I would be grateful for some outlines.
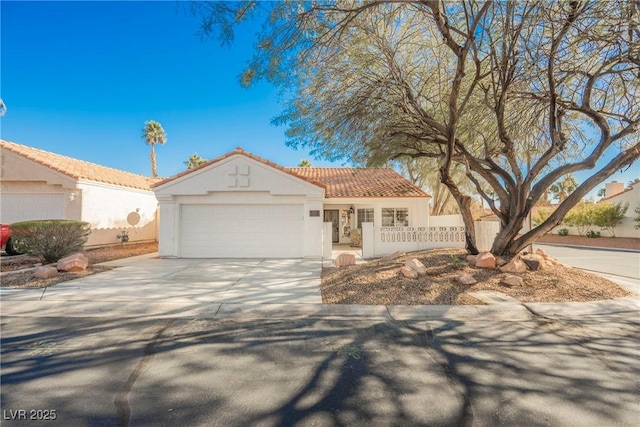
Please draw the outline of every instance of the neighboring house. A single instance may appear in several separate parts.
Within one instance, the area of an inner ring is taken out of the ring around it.
[[[157,200],[151,188],[152,180],[143,176],[110,168],[11,142],[0,140],[1,171],[0,222],[7,223],[36,219],[65,219],[86,221],[91,224],[92,232],[86,246],[107,245],[121,242],[116,236],[124,230],[128,232],[129,241],[155,241],[157,236]]]
[[[625,188],[624,184],[616,181],[605,184],[605,196],[601,201],[608,202],[614,204],[629,205],[625,215],[620,225],[615,228],[615,233],[617,237],[629,237],[640,238],[640,229],[635,228],[636,223],[634,220],[637,214],[634,210],[640,206],[640,182],[636,182],[629,187]]]
[[[329,238],[334,243],[350,243],[351,230],[361,227],[363,222],[373,222],[374,226],[410,227],[428,227],[428,195],[389,168],[285,168],[238,148],[233,151],[199,166],[157,183],[153,187],[160,205],[159,252],[163,257],[244,257],[322,257],[324,240]],[[325,238],[323,222],[332,222],[331,234]]]

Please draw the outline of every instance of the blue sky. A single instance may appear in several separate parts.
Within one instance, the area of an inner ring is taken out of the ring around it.
[[[313,160],[307,152],[292,150],[284,145],[284,127],[274,127],[269,121],[281,111],[276,90],[266,82],[248,90],[239,86],[238,77],[251,55],[255,29],[244,26],[231,46],[221,47],[217,40],[201,40],[197,35],[200,20],[191,14],[185,5],[173,1],[151,2],[14,2],[0,1],[2,33],[1,95],[9,110],[1,121],[1,135],[4,139],[112,167],[151,176],[149,148],[139,136],[146,120],[158,120],[167,132],[168,142],[156,148],[159,176],[169,176],[186,169],[183,163],[193,152],[208,159],[224,154],[238,146],[285,166],[295,166],[304,157],[319,166],[332,163]]]
[[[156,149],[159,176],[170,176],[184,170],[184,162],[193,152],[209,159],[225,153],[239,146],[284,166],[295,166],[304,157],[318,166],[330,166],[330,162],[314,160],[306,151],[295,151],[285,146],[284,127],[274,127],[269,121],[282,110],[275,89],[265,82],[246,90],[239,85],[237,78],[252,55],[256,27],[242,26],[231,46],[222,47],[216,40],[201,40],[198,36],[199,18],[190,14],[186,4],[172,0],[149,2],[26,2],[1,0],[0,4],[1,22],[1,56],[0,95],[8,107],[7,113],[0,121],[0,136],[4,139],[112,167],[146,175],[151,175],[149,148],[139,136],[146,120],[160,121],[168,134],[168,143]],[[615,179],[626,183],[640,175],[637,162],[624,173],[616,172],[607,182]],[[589,171],[576,174],[577,181],[582,181],[589,175]]]

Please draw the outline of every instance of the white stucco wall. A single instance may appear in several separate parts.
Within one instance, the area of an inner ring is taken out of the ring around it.
[[[161,257],[181,257],[181,226],[182,220],[181,215],[182,207],[186,205],[205,205],[209,204],[220,205],[300,205],[303,211],[302,242],[303,257],[322,257],[322,204],[324,189],[260,162],[238,154],[178,178],[153,189],[160,204],[159,235],[159,251]],[[320,211],[319,217],[311,216],[310,211]]]
[[[91,224],[92,230],[87,246],[103,245],[121,243],[116,236],[124,230],[128,232],[129,242],[152,241],[157,240],[157,224],[156,219],[158,202],[153,192],[89,181],[79,181],[77,185],[82,214],[82,220]],[[136,225],[129,224],[128,218],[131,213],[133,219],[137,214],[140,218]]]

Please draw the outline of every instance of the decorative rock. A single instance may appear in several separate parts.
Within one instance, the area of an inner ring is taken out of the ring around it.
[[[456,279],[460,284],[465,285],[472,285],[476,283],[478,283],[477,282],[474,277],[468,274],[467,274],[456,277]]]
[[[418,272],[410,267],[404,266],[400,269],[400,271],[404,277],[412,279],[417,279],[418,277]]]
[[[529,269],[533,271],[537,271],[539,269],[544,269],[545,267],[544,263],[544,259],[542,256],[534,254],[526,254],[528,255],[521,257],[522,261],[526,264]]]
[[[497,257],[496,260],[497,266],[501,267],[507,264],[508,262],[507,260],[501,257]]]
[[[493,254],[489,252],[486,252],[482,253],[477,256],[475,266],[480,268],[495,269],[496,267],[496,259]]]
[[[535,255],[541,256],[543,259],[553,266],[557,265],[558,263],[557,259],[549,255],[543,250],[539,248],[535,251]]]
[[[426,274],[427,270],[425,266],[418,260],[414,258],[409,260],[405,261],[405,266],[412,269],[421,275]]]
[[[82,271],[86,269],[89,263],[88,258],[81,253],[75,253],[59,260],[57,263],[57,270],[63,271],[72,272]]]
[[[516,286],[521,286],[525,283],[521,277],[512,275],[507,276],[501,280],[501,284],[505,285],[509,287]]]
[[[390,254],[386,255],[382,257],[381,258],[382,261],[388,261],[396,259],[402,256],[407,255],[405,253],[400,251],[397,251]]]
[[[522,260],[531,271],[536,271],[538,270],[540,266],[540,262],[536,260],[527,258],[522,258]]]
[[[477,255],[467,255],[466,259],[470,266],[475,266],[476,261],[477,259]]]
[[[510,262],[500,267],[500,271],[504,273],[521,273],[526,271],[527,269],[527,265],[521,260],[517,258],[513,258]]]
[[[338,256],[334,261],[334,263],[335,267],[339,267],[351,265],[355,265],[355,256],[356,255],[343,253]]]
[[[56,267],[50,266],[42,266],[44,267],[39,267],[34,271],[33,276],[34,277],[44,279],[52,278],[58,276],[58,271]]]

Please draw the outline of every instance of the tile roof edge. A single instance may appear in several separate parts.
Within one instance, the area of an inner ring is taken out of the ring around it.
[[[88,176],[84,176],[61,168],[54,164],[35,158],[31,155],[17,150],[14,146],[22,147],[27,150],[31,151],[35,151],[49,155],[60,157],[73,161],[110,170],[119,173],[137,177],[147,181],[154,178],[143,175],[111,167],[88,161],[45,150],[40,148],[28,146],[3,139],[0,139],[0,146],[10,151],[15,154],[37,163],[69,177],[75,179],[83,179],[89,181],[106,183],[116,185],[123,187],[140,189],[140,187],[135,187],[122,184],[116,184],[106,181],[94,179]],[[151,190],[151,184],[147,189]]]

